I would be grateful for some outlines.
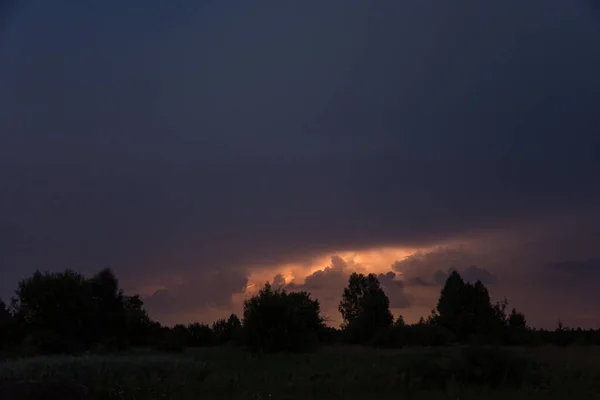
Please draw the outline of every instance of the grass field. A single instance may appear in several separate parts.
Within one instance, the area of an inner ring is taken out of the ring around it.
[[[126,355],[67,357],[40,357],[0,363],[0,397],[4,400],[44,398],[39,393],[53,391],[52,399],[201,399],[212,398],[253,399],[402,399],[600,399],[600,348],[594,347],[515,349],[477,349],[467,348],[382,350],[350,347],[329,347],[310,354],[283,354],[261,355],[248,353],[236,348],[191,349],[181,354],[160,354],[142,350]]]

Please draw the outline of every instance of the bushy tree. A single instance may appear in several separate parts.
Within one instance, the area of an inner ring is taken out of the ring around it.
[[[71,270],[57,273],[44,273],[37,271],[30,277],[20,281],[16,293],[15,318],[23,324],[28,334],[27,345],[45,353],[76,353],[96,345],[101,345],[117,350],[133,343],[140,344],[145,341],[140,337],[147,334],[150,321],[143,307],[143,303],[138,296],[125,296],[119,288],[117,277],[108,267],[88,279],[82,275]]]
[[[17,313],[27,325],[30,334],[29,343],[33,346],[39,347],[42,353],[67,352],[76,352],[91,345],[94,341],[96,324],[94,320],[96,316],[96,306],[90,289],[82,275],[70,270],[59,273],[42,273],[37,271],[30,277],[20,282],[17,290],[18,308]]]
[[[122,291],[119,287],[118,279],[114,273],[110,268],[105,268],[87,280],[84,284],[88,286],[91,294],[94,307],[94,311],[92,340],[96,343],[100,343],[111,347],[118,348],[126,347],[129,341],[130,333],[128,330],[128,316],[126,310],[128,306],[126,301],[131,299],[126,299]]]
[[[498,312],[492,305],[487,288],[479,280],[474,284],[465,282],[457,271],[452,271],[446,281],[441,291],[437,306],[438,315],[435,319],[437,323],[453,332],[459,341],[489,341],[500,340],[504,332],[505,323],[500,317]]]
[[[250,350],[263,351],[304,351],[313,349],[318,343],[318,335],[325,325],[320,313],[320,305],[318,301],[311,298],[309,292],[288,292],[284,289],[273,290],[268,282],[259,293],[244,302],[243,329],[244,342]]]
[[[389,309],[389,300],[382,288],[375,274],[370,274],[366,276],[362,274],[352,273],[350,277],[348,286],[344,289],[341,301],[338,308],[343,318],[343,327],[345,336],[348,341],[354,343],[365,343],[372,339],[375,334],[380,330],[390,327],[393,322],[393,317]]]

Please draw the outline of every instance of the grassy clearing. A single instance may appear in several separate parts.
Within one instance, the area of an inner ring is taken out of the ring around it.
[[[60,398],[119,399],[195,399],[218,398],[251,399],[303,399],[308,398],[339,399],[405,398],[420,399],[531,399],[600,398],[600,348],[592,347],[585,348],[487,349],[467,349],[463,348],[384,350],[348,347],[329,347],[312,354],[286,354],[256,355],[234,348],[191,349],[182,354],[162,354],[140,351],[128,355],[36,358],[0,363],[0,390],[3,399],[28,398],[23,395],[28,389],[30,398],[34,398],[49,385],[71,393]],[[75,388],[84,388],[87,394],[77,394]]]

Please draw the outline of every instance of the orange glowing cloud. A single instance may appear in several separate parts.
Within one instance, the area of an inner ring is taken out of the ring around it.
[[[245,293],[233,295],[232,302],[236,311],[241,312],[243,308],[243,301],[255,294],[267,282],[273,283],[276,275],[280,275],[279,279],[283,278],[285,283],[291,290],[306,289],[321,302],[323,314],[335,325],[340,324],[340,317],[337,313],[337,307],[343,288],[346,284],[348,275],[353,272],[382,274],[395,273],[394,282],[398,283],[398,288],[401,292],[400,303],[406,302],[401,309],[391,309],[397,314],[401,312],[407,320],[418,320],[422,315],[430,313],[431,305],[416,304],[407,309],[408,299],[413,297],[408,291],[401,287],[402,273],[397,271],[393,271],[393,264],[426,249],[382,247],[355,251],[349,250],[326,254],[316,257],[309,263],[292,263],[275,265],[263,268],[257,268],[250,270],[247,287]],[[327,276],[341,267],[344,271],[333,278]],[[312,278],[310,284],[306,285],[308,277]],[[421,287],[409,291],[423,291]],[[319,282],[316,289],[314,283],[318,278]],[[337,259],[342,265],[334,265]]]
[[[331,262],[331,258],[333,254],[337,255],[348,263],[348,267],[354,272],[373,273],[379,274],[390,272],[395,261],[401,260],[423,249],[395,248],[376,248],[367,250],[353,251],[342,251],[323,255],[314,259],[310,264],[303,263],[282,264],[269,267],[252,270],[249,277],[248,293],[253,293],[261,287],[267,282],[272,282],[275,275],[280,274],[284,277],[287,284],[293,282],[297,284],[303,284],[307,276],[327,267]]]

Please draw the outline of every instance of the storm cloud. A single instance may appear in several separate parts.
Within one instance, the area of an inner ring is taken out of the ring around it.
[[[555,0],[492,3],[464,0],[434,5],[421,2],[334,0],[323,2],[162,1],[128,2],[109,0],[100,3],[32,0],[3,9],[0,46],[0,297],[9,296],[17,281],[37,268],[55,270],[70,267],[88,273],[110,264],[127,287],[165,286],[147,300],[156,310],[177,309],[184,297],[197,306],[225,304],[232,293],[240,293],[249,270],[291,262],[306,263],[318,255],[388,246],[413,248],[430,247],[498,229],[517,233],[526,225],[536,224],[542,232],[548,223],[567,236],[578,233],[579,227],[560,223],[583,211],[596,212],[599,204],[600,140],[600,38],[596,2]],[[305,286],[317,292],[325,279],[336,287],[347,273],[333,265],[306,278]],[[501,279],[512,274],[474,260],[463,265],[486,269],[470,271],[488,280],[487,271]],[[546,264],[574,259],[559,247],[542,250],[555,257]],[[414,273],[412,278],[435,283],[434,271]],[[203,289],[192,289],[171,282],[174,275]],[[220,293],[216,281],[234,275]]]
[[[331,259],[331,264],[322,269],[316,271],[306,277],[303,283],[297,283],[293,281],[284,283],[281,287],[291,291],[307,291],[315,298],[319,300],[324,313],[332,323],[339,323],[341,317],[337,310],[344,288],[348,285],[349,277],[353,272],[366,273],[365,268],[351,259],[346,260],[335,254]],[[411,302],[411,296],[404,291],[404,285],[402,281],[397,279],[394,272],[390,271],[384,274],[378,274],[377,276],[382,288],[390,300],[390,307],[393,309],[399,309],[408,307]],[[276,275],[273,280],[274,285],[282,283],[282,275]]]
[[[438,286],[443,285],[448,277],[450,270],[457,270],[466,281],[471,282],[480,281],[487,285],[495,283],[498,279],[495,275],[486,269],[473,264],[486,260],[484,255],[478,254],[474,254],[467,249],[463,248],[438,247],[424,251],[417,252],[407,257],[403,260],[396,261],[392,266],[394,270],[402,273],[402,276],[408,285],[421,286]]]
[[[208,270],[195,274],[193,279],[176,279],[167,287],[160,288],[150,295],[142,298],[151,317],[164,321],[178,322],[179,315],[194,315],[201,316],[205,310],[209,308],[222,310],[223,315],[233,307],[232,296],[236,294],[243,294],[248,284],[247,272],[228,269],[221,269],[212,271]]]

